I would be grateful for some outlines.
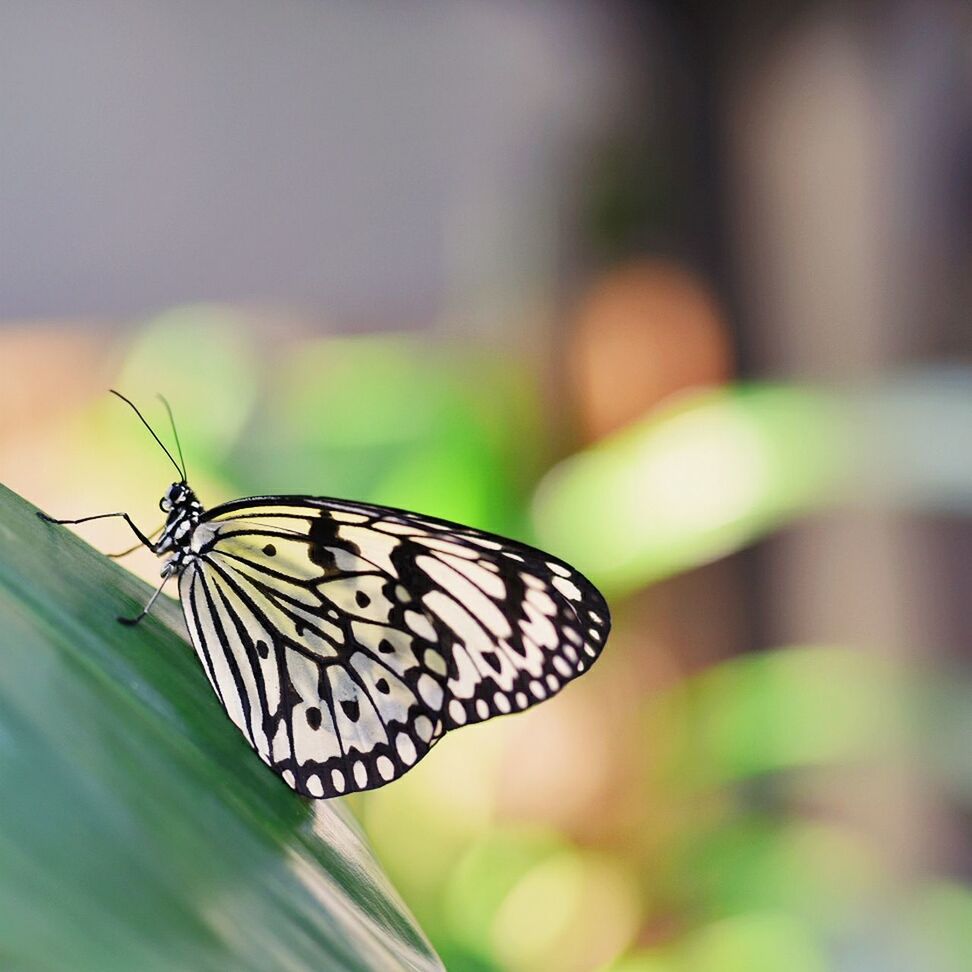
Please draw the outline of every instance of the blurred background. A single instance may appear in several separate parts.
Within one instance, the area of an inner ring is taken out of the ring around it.
[[[271,491],[343,496],[418,509],[540,544],[584,570],[609,596],[616,630],[599,665],[547,706],[452,735],[399,784],[349,800],[388,872],[451,970],[534,972],[958,972],[972,968],[972,608],[972,328],[972,8],[947,0],[840,3],[401,0],[397,3],[99,0],[83,4],[14,0],[0,11],[0,478],[35,503],[62,517],[126,508],[150,530],[172,469],[129,412],[105,392],[118,386],[164,426],[156,391],[172,399],[193,484],[205,504]],[[130,544],[123,526],[88,526],[83,534],[107,552]],[[130,566],[154,580],[159,564],[140,552]]]

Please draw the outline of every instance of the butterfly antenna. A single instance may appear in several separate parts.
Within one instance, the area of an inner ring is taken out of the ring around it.
[[[113,389],[109,391],[128,405],[129,405],[149,432],[165,453],[182,477],[182,481],[185,482],[185,476],[184,471],[176,462],[171,453],[151,427],[134,403],[119,392]]]
[[[183,482],[187,482],[186,466],[172,410],[170,405],[166,398],[162,395],[158,393],[158,397],[164,406],[168,415],[176,446],[178,455],[182,469]]]

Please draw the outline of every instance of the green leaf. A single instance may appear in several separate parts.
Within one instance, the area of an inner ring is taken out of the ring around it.
[[[76,972],[183,970],[282,970],[439,969],[442,965],[377,866],[349,815],[337,803],[315,804],[296,795],[262,764],[224,714],[183,634],[182,616],[174,600],[162,599],[151,617],[133,629],[120,626],[115,616],[136,614],[151,592],[145,585],[63,528],[38,520],[34,508],[0,485],[0,967],[9,972],[70,969]]]

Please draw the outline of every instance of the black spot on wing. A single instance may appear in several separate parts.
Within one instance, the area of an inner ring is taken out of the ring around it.
[[[349,700],[345,699],[340,702],[342,709],[351,722],[357,722],[360,716],[360,706],[358,700]]]
[[[493,670],[499,674],[502,670],[502,663],[495,652],[491,651],[482,651],[481,655],[484,661],[486,661]]]
[[[311,561],[321,567],[326,577],[339,573],[334,554],[330,548],[342,549],[355,556],[360,555],[360,549],[357,544],[341,537],[338,532],[341,525],[331,517],[327,511],[322,510],[318,517],[313,520],[308,535],[308,556]]]

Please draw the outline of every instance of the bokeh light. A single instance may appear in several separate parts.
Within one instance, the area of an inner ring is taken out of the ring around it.
[[[598,278],[579,303],[572,338],[570,364],[578,407],[586,438],[597,440],[640,418],[669,396],[691,389],[723,385],[732,374],[732,355],[727,327],[715,296],[699,277],[671,260],[643,259],[613,269]]]

